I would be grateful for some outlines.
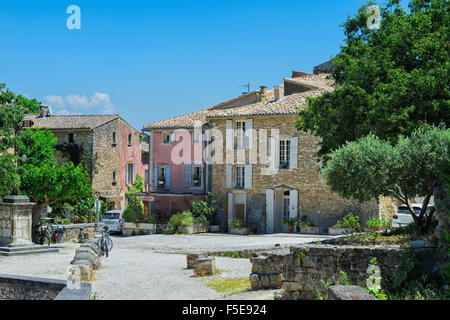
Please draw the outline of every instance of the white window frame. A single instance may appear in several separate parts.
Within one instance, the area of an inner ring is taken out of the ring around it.
[[[245,166],[236,166],[235,169],[235,187],[240,189],[244,189],[245,187]]]
[[[290,138],[280,137],[279,144],[279,168],[282,169],[289,169],[290,167],[290,160],[291,162],[290,156],[291,146],[291,142]],[[286,163],[285,167],[282,166],[282,163]]]
[[[235,150],[240,149],[246,149],[247,145],[246,140],[246,135],[247,125],[245,120],[236,120],[234,124],[234,148]]]
[[[163,131],[162,134],[161,144],[164,145],[169,145],[173,143],[174,143],[173,138],[172,140],[174,134],[173,132],[165,131]],[[168,136],[168,141],[166,141],[166,139]]]

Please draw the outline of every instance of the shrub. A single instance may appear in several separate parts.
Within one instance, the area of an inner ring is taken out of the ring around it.
[[[360,227],[360,217],[358,216],[356,216],[351,212],[345,216],[342,220],[338,221],[334,227],[337,228],[352,229],[352,231],[357,231]]]
[[[185,227],[190,225],[194,222],[194,218],[191,212],[186,211],[186,212],[176,214],[171,217],[167,226],[166,229],[167,232],[173,234],[179,233],[181,227]]]
[[[298,220],[296,224],[297,228],[302,229],[312,227],[316,226],[312,222],[308,221],[306,216],[304,216],[299,220]]]
[[[237,219],[233,219],[232,222],[232,227],[239,228],[246,228],[247,226],[243,220]]]
[[[285,220],[284,219],[283,224],[291,227],[292,225],[292,227],[296,225],[297,221],[297,219],[290,218]]]

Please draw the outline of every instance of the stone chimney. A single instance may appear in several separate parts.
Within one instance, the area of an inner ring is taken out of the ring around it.
[[[276,101],[280,100],[282,97],[283,99],[284,93],[281,86],[275,86],[274,89],[274,96]]]
[[[265,86],[261,86],[260,89],[260,102],[267,102],[267,87]]]
[[[49,106],[45,105],[41,105],[40,108],[40,118],[45,118],[50,116],[50,110]]]

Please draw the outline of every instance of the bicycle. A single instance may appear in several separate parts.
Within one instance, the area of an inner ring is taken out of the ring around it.
[[[101,238],[99,238],[98,243],[98,247],[100,248],[101,252],[102,255],[106,255],[106,257],[109,257],[109,253],[112,249],[113,248],[113,244],[112,240],[109,235],[109,230],[108,226],[105,226],[101,231]]]
[[[55,243],[60,243],[63,241],[66,231],[65,227],[54,226],[50,223],[47,223],[46,227],[43,227],[41,222],[37,225],[36,236],[38,243],[38,244],[43,245],[47,242],[48,242],[48,246],[50,246],[52,242]],[[45,220],[50,220],[48,219],[42,219]]]

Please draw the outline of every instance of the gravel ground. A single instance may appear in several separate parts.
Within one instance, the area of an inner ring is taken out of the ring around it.
[[[68,276],[67,270],[74,256],[76,248],[80,246],[78,244],[67,242],[69,243],[59,244],[56,246],[61,248],[59,253],[52,253],[22,256],[14,256],[10,257],[0,256],[0,273],[5,274],[45,278],[62,280],[66,280]]]
[[[269,235],[248,237],[213,234],[190,236],[178,236],[156,235],[125,238],[118,236],[113,236],[114,246],[109,258],[102,258],[102,268],[96,272],[92,283],[94,298],[101,300],[200,300],[217,299],[256,300],[273,299],[275,291],[246,292],[239,295],[227,297],[211,288],[207,288],[207,283],[216,277],[237,278],[249,277],[251,270],[251,265],[249,259],[236,259],[216,257],[216,265],[220,273],[213,277],[199,278],[193,276],[193,270],[186,269],[186,255],[181,253],[201,251],[230,251],[246,249],[271,249],[278,245],[282,247],[324,239],[324,237],[305,237],[289,235]],[[60,244],[60,253],[11,257],[0,257],[0,273],[56,279],[67,280],[67,269],[79,244],[71,243]]]

